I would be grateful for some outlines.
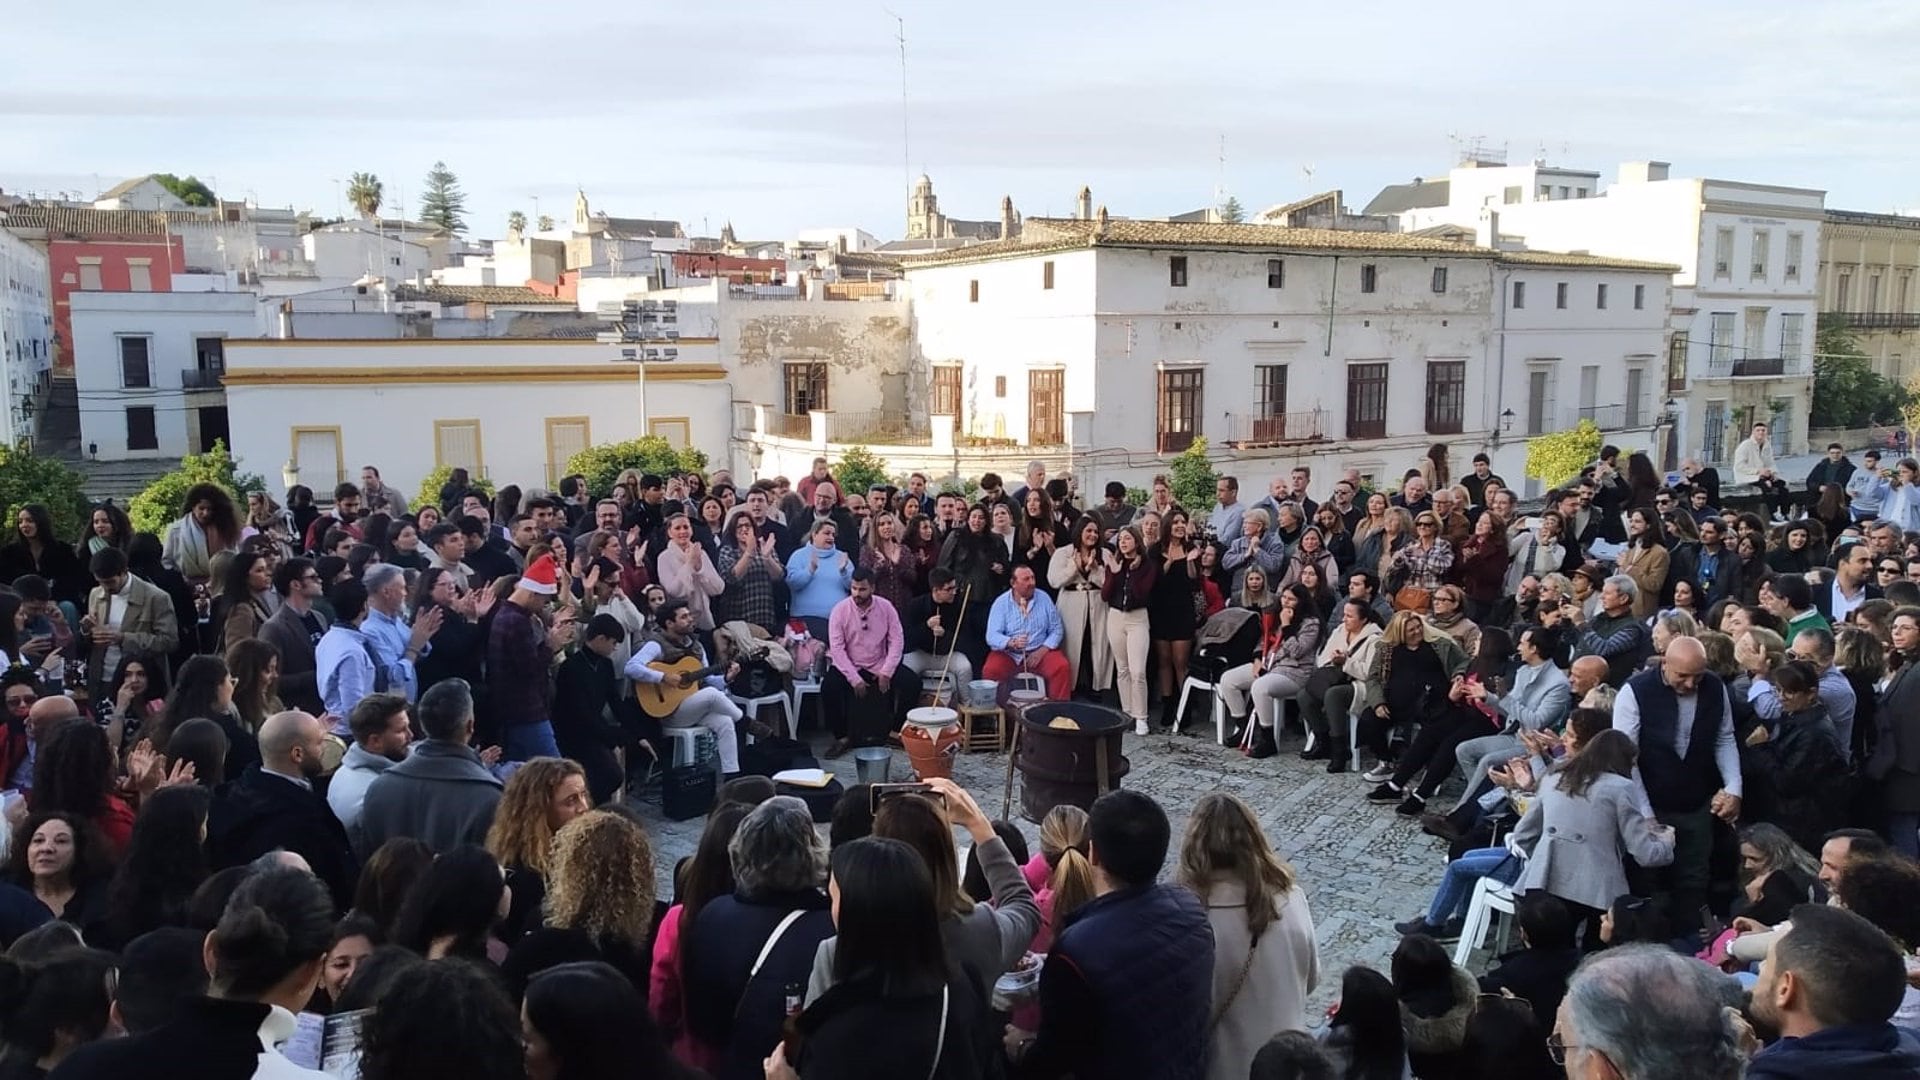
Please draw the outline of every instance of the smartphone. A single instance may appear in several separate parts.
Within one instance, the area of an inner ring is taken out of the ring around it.
[[[888,800],[907,795],[917,795],[929,799],[944,810],[946,806],[945,796],[927,783],[887,783],[872,785],[870,789],[870,812],[877,814],[881,806]]]
[[[1699,911],[1701,923],[1705,930],[1705,941],[1711,942],[1718,938],[1727,928],[1727,924],[1720,920],[1707,905],[1702,905]]]

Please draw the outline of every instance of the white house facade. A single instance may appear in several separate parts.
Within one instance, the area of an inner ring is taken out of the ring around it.
[[[0,444],[14,446],[34,433],[32,414],[48,388],[52,363],[53,323],[47,254],[13,233],[0,228],[0,383],[5,387],[7,402],[0,410]]]
[[[210,448],[214,440],[228,438],[228,409],[220,384],[229,340],[258,337],[262,331],[254,294],[244,292],[79,292],[70,296],[82,447],[102,460],[176,457]]]

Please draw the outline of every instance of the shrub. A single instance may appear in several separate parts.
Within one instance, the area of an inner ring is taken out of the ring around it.
[[[1549,490],[1577,476],[1581,469],[1598,458],[1602,443],[1600,431],[1592,420],[1583,419],[1573,430],[1535,436],[1529,440],[1525,475],[1541,480]]]
[[[178,468],[156,479],[128,503],[127,512],[136,531],[163,534],[167,525],[181,516],[186,492],[197,484],[212,483],[226,490],[244,514],[244,491],[266,489],[264,478],[257,474],[237,472],[224,440],[217,440],[213,448],[206,453],[185,455]]]
[[[84,493],[82,475],[56,459],[38,456],[24,450],[0,448],[0,504],[4,504],[7,526],[12,525],[20,508],[29,503],[39,503],[47,508],[58,536],[69,542],[75,541],[83,530],[88,517],[88,501]]]
[[[832,474],[840,485],[843,499],[850,494],[864,498],[867,491],[875,485],[892,483],[886,468],[886,462],[867,447],[857,445],[848,448],[832,469]]]
[[[1207,443],[1204,437],[1196,436],[1188,448],[1172,459],[1169,466],[1169,484],[1176,502],[1196,515],[1215,504],[1218,475],[1207,456]]]
[[[573,455],[565,465],[565,473],[585,476],[590,493],[596,498],[610,496],[619,473],[627,469],[664,475],[672,472],[704,470],[708,462],[707,454],[695,448],[677,449],[660,436],[646,436],[633,440],[590,447]]]
[[[428,505],[439,507],[441,488],[447,483],[452,471],[451,466],[437,466],[422,479],[420,491],[411,505],[416,508]],[[496,493],[493,483],[485,478],[470,477],[469,482],[471,489],[483,493],[490,501]]]

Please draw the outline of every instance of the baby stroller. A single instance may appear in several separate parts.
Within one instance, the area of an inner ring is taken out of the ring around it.
[[[1258,650],[1261,636],[1261,621],[1258,612],[1245,608],[1229,607],[1210,616],[1195,634],[1195,648],[1188,665],[1188,679],[1203,681],[1217,698],[1220,679],[1228,670],[1252,662]],[[1187,716],[1174,717],[1176,731],[1185,726]]]

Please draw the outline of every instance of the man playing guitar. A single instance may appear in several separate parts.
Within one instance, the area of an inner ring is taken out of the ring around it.
[[[691,659],[701,668],[708,667],[706,650],[697,636],[695,616],[684,600],[669,599],[656,612],[659,629],[634,651],[624,670],[643,702],[671,680],[671,686],[681,690],[701,681],[705,683],[661,720],[667,728],[705,727],[714,733],[723,774],[729,779],[740,771],[739,750],[735,730],[744,713],[726,696],[726,680],[738,676],[739,664],[731,664],[723,675],[713,674],[699,680],[697,671],[690,670],[672,676],[660,669]]]

